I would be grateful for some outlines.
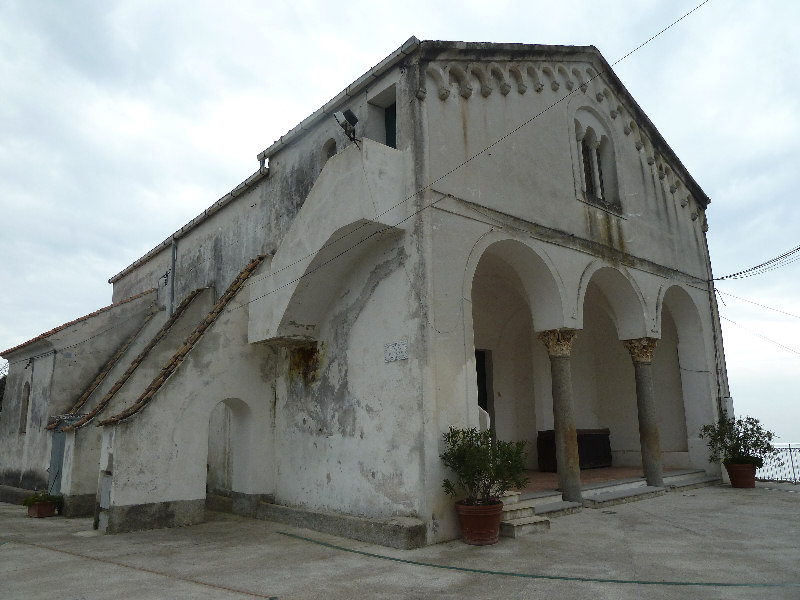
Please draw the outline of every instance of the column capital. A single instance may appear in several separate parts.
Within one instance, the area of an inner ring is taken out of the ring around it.
[[[644,337],[635,339],[623,340],[623,343],[631,355],[632,359],[634,363],[651,363],[658,340],[657,338]]]
[[[538,339],[546,346],[549,356],[554,357],[569,357],[571,353],[572,344],[578,331],[574,329],[555,329],[539,332]]]

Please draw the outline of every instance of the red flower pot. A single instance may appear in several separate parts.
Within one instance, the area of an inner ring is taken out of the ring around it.
[[[465,543],[473,545],[486,545],[498,543],[503,504],[499,502],[495,504],[481,505],[468,505],[456,502],[455,507],[460,521],[462,533],[462,539]]]
[[[43,501],[41,502],[35,502],[28,506],[28,516],[38,518],[51,517],[55,515],[55,503],[51,501]]]
[[[737,488],[755,488],[755,482],[756,466],[752,464],[725,464],[732,487]]]

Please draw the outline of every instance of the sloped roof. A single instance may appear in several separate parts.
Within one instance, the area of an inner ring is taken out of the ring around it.
[[[9,349],[0,352],[1,357],[21,349],[33,343],[47,338],[71,326],[88,320],[103,313],[142,297],[148,294],[156,292],[157,288],[152,288],[145,291],[107,306],[81,317],[63,324],[23,343]]]
[[[201,321],[141,395],[133,404],[121,412],[100,422],[99,425],[115,424],[133,416],[149,404],[155,394],[180,365],[208,328],[214,323],[225,308],[241,289],[243,285],[261,263],[266,256],[260,255],[249,263],[237,276],[206,317]]]
[[[134,359],[129,366],[112,387],[90,412],[84,415],[78,420],[63,428],[62,431],[71,431],[87,424],[93,420],[98,414],[104,410],[111,400],[133,374],[142,362],[185,311],[194,299],[202,290],[202,288],[191,293],[182,301],[173,314],[164,324],[146,346]],[[81,395],[67,414],[76,415],[92,393],[105,378],[133,341],[152,317],[152,312],[136,332],[125,342],[115,355],[104,367],[95,379]],[[48,429],[56,428],[57,422],[48,426]]]

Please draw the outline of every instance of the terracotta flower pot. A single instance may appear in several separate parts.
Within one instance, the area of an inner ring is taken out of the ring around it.
[[[752,464],[725,464],[732,487],[737,488],[755,488],[755,482],[756,466]]]
[[[28,516],[38,518],[51,517],[55,515],[55,503],[51,501],[43,501],[41,502],[35,502],[28,506]]]
[[[487,545],[497,543],[499,536],[499,531],[502,514],[503,503],[483,505],[467,505],[457,501],[455,505],[460,522],[462,533],[462,539],[465,543],[473,545]]]

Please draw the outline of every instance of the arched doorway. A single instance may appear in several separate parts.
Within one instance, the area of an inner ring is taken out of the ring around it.
[[[246,492],[249,469],[252,418],[249,406],[240,399],[231,398],[223,400],[216,405],[209,416],[206,492],[208,495],[223,496],[231,496],[236,492]]]

